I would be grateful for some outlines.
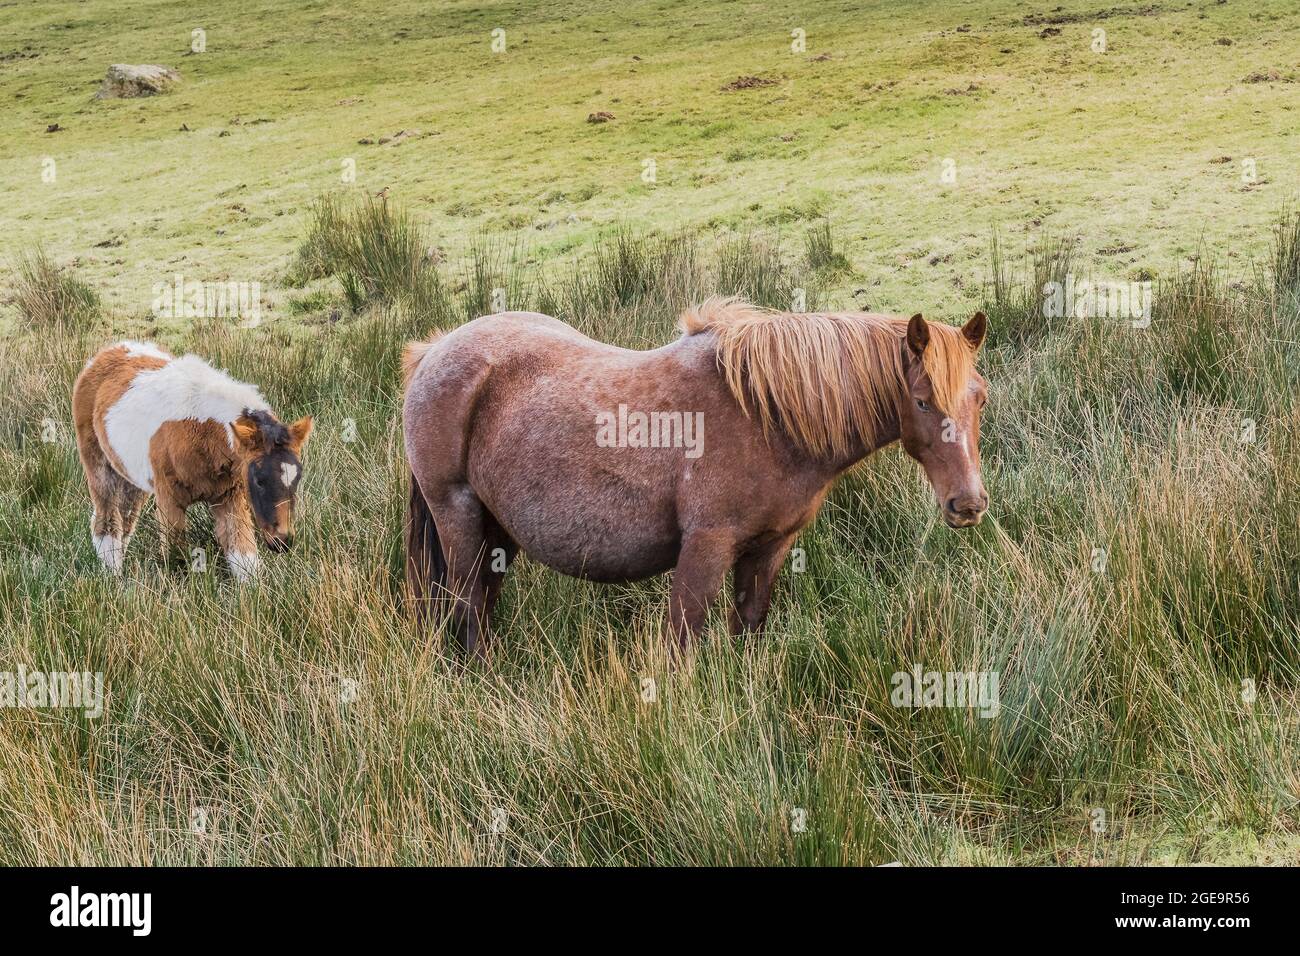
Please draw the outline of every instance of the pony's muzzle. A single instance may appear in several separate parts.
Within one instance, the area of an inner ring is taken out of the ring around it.
[[[946,503],[944,509],[944,519],[949,526],[955,528],[963,528],[978,525],[987,509],[989,501],[988,494],[982,491],[977,494],[968,494],[951,498]]]

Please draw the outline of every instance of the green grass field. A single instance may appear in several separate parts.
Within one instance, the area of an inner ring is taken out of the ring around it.
[[[1008,2],[857,4],[391,4],[90,3],[0,5],[0,175],[0,669],[103,671],[107,712],[97,720],[68,709],[0,709],[0,863],[1041,864],[1296,863],[1300,853],[1300,221],[1286,205],[1299,191],[1300,13],[1288,2],[1025,6]],[[784,308],[801,288],[810,307],[873,308],[957,321],[982,306],[993,324],[980,367],[992,385],[982,436],[990,520],[966,534],[943,528],[916,465],[890,449],[846,477],[799,543],[763,639],[730,639],[721,613],[694,657],[672,671],[659,639],[667,581],[602,589],[521,561],[506,585],[491,666],[466,671],[445,634],[417,634],[400,605],[404,481],[396,355],[405,339],[488,312],[496,288],[605,340],[641,348],[669,341],[680,308],[717,291]],[[314,414],[295,549],[249,588],[229,580],[202,514],[191,516],[202,571],[163,570],[151,506],[117,580],[99,571],[71,426],[70,385],[96,347],[127,334],[203,355],[263,389],[283,417]],[[1044,317],[1041,284],[1070,276],[1154,283],[1152,323]],[[912,669],[999,673],[1000,712],[891,706],[891,675]],[[185,280],[258,283],[260,321],[151,314],[156,285]],[[172,93],[135,100],[93,99],[109,63],[166,63],[184,76]],[[206,51],[188,54],[195,28],[206,31]]]
[[[280,280],[311,198],[341,184],[343,161],[353,159],[358,191],[388,188],[428,225],[432,242],[454,256],[481,233],[510,237],[538,259],[574,254],[612,223],[708,231],[795,227],[803,220],[830,215],[859,274],[842,282],[843,297],[877,309],[955,311],[977,299],[989,229],[999,223],[1015,248],[1043,233],[1078,236],[1082,253],[1113,277],[1168,271],[1204,237],[1240,262],[1264,246],[1264,226],[1297,186],[1300,11],[1287,1],[1154,5],[967,3],[800,4],[779,11],[760,3],[398,3],[379,10],[335,3],[185,4],[48,3],[0,7],[0,198],[15,248],[41,240],[63,262],[75,260],[126,320],[148,312],[151,286],[179,271],[200,280],[261,280],[277,316],[289,311]],[[174,95],[97,103],[92,97],[108,63],[163,63],[183,71]],[[741,75],[774,81],[754,89],[723,91]],[[206,53],[188,55],[193,29],[206,30]],[[392,146],[376,142],[403,129],[422,134]],[[56,160],[56,182],[42,182],[44,158]],[[505,30],[506,52],[492,53],[493,29]],[[1106,53],[1092,52],[1094,29],[1105,30]],[[644,160],[655,159],[656,183],[642,181]],[[791,52],[795,29],[806,34],[806,53]],[[603,109],[616,119],[588,125],[587,115]],[[1256,179],[1243,183],[1242,161],[1252,159]],[[953,160],[956,182],[942,183],[945,160]]]

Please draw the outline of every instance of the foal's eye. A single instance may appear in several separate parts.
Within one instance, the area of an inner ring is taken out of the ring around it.
[[[932,408],[929,403],[918,399],[917,404],[918,408],[923,412],[930,412]]]

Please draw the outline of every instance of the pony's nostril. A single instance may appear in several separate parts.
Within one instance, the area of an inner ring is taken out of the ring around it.
[[[950,498],[946,503],[946,509],[949,513],[956,514],[958,513],[957,502],[957,498]]]
[[[985,493],[981,493],[981,504],[982,510],[987,510],[989,503],[989,496]]]

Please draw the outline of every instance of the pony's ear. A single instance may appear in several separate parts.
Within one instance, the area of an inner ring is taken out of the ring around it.
[[[962,335],[971,346],[973,350],[978,350],[986,337],[987,325],[986,315],[981,311],[977,311],[961,328]]]
[[[906,336],[908,345],[918,357],[923,353],[929,342],[930,336],[928,326],[920,312],[911,317],[908,323]]]
[[[250,454],[259,452],[263,447],[263,437],[259,426],[256,420],[245,414],[236,419],[231,425],[237,447]]]
[[[311,416],[304,416],[287,427],[290,434],[290,445],[296,454],[300,453],[308,440],[313,428],[313,421]]]

